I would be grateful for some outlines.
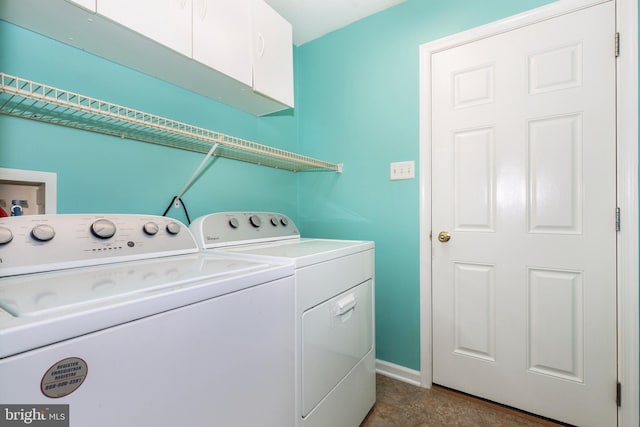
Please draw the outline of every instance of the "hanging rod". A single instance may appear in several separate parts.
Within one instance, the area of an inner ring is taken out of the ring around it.
[[[137,110],[3,73],[0,73],[0,114],[8,115],[110,135],[207,154],[214,144],[220,144],[214,155],[222,157],[292,171],[342,171],[342,164],[331,163],[268,146]]]

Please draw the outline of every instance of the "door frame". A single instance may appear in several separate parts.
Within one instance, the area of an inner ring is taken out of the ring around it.
[[[638,185],[638,0],[614,0],[616,4],[616,26],[620,36],[620,55],[617,60],[616,74],[617,112],[617,198],[621,213],[621,227],[618,233],[617,252],[618,346],[618,380],[622,385],[622,397],[618,415],[618,426],[638,426],[640,422],[639,413],[639,349],[638,342],[640,335],[638,277],[639,250]],[[604,0],[559,0],[547,5],[485,25],[424,44],[420,46],[420,96],[419,113],[420,207],[420,386],[428,388],[432,386],[432,344],[431,229],[431,83],[431,55],[441,51],[547,19],[608,1]]]

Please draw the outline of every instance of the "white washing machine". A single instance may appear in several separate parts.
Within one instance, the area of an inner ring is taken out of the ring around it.
[[[294,272],[293,264],[200,253],[189,228],[168,218],[148,215],[24,215],[0,220],[0,425],[9,417],[50,416],[49,406],[68,405],[67,419],[72,427],[126,427],[293,426],[294,404]]]
[[[295,262],[296,324],[296,425],[308,427],[358,427],[375,402],[374,293],[374,243],[369,241],[356,241],[302,238],[291,218],[277,213],[228,212],[211,214],[196,219],[190,227],[200,247],[208,253],[242,255],[250,259],[268,261],[291,261]]]

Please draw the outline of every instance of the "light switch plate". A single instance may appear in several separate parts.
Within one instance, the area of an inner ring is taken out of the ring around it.
[[[392,162],[390,165],[390,180],[394,180],[415,179],[415,161],[405,161],[403,162]]]

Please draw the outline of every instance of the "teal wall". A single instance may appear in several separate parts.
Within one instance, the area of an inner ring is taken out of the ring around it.
[[[297,108],[299,118],[300,150],[308,155],[346,164],[342,175],[305,174],[300,177],[299,214],[302,228],[307,235],[374,240],[376,245],[376,332],[377,358],[416,370],[420,369],[419,336],[419,180],[389,181],[389,162],[415,160],[418,168],[419,140],[419,45],[449,35],[548,3],[550,0],[492,0],[488,1],[466,0],[431,1],[409,0],[404,3],[301,46],[297,52],[298,69]]]
[[[17,118],[0,115],[0,167],[56,172],[58,177],[58,213],[114,212],[162,214],[174,195],[180,191],[205,155]],[[5,22],[0,20],[0,71],[148,112],[287,150],[295,150],[297,142],[297,119],[294,114],[258,118],[185,90]],[[212,211],[237,210],[271,210],[284,212],[295,219],[297,214],[297,179],[294,173],[225,159],[216,159],[183,198],[192,219]],[[187,222],[181,210],[172,209],[170,215]]]

